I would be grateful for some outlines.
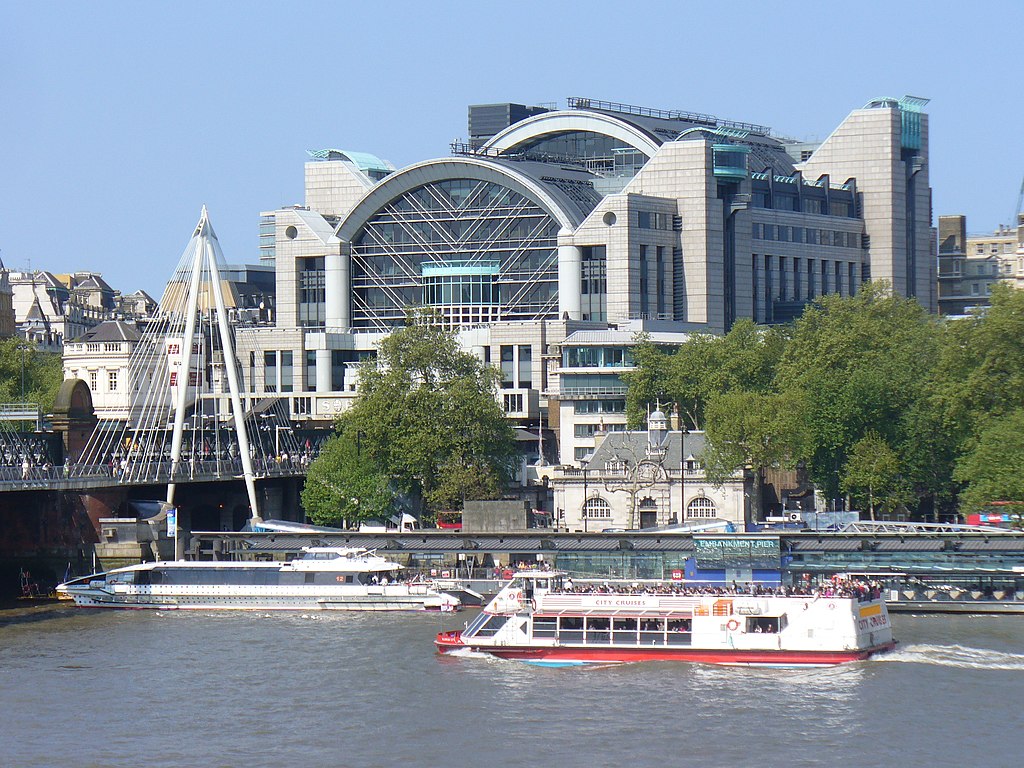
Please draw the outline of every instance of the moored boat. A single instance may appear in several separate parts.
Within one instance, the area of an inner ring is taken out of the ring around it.
[[[438,633],[434,643],[442,654],[464,649],[488,653],[497,657],[557,665],[665,660],[756,666],[828,666],[865,659],[896,646],[885,603],[876,590],[850,591],[837,589],[814,594],[674,588],[626,590],[575,590],[565,572],[526,571],[518,573],[462,631]]]
[[[79,606],[106,608],[294,610],[364,610],[368,611],[423,610],[453,611],[461,607],[458,597],[437,590],[428,582],[401,579],[402,566],[365,549],[353,548],[312,547],[303,549],[299,557],[288,562],[182,561],[142,563],[69,581],[57,587],[58,593],[70,596]]]

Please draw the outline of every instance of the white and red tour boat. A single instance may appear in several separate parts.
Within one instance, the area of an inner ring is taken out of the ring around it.
[[[520,571],[462,631],[438,633],[435,644],[442,654],[465,649],[500,657],[550,665],[565,665],[665,660],[753,666],[829,666],[863,659],[896,646],[885,603],[876,590],[830,586],[814,594],[799,594],[778,590],[705,590],[681,586],[575,589],[566,573],[554,571]]]

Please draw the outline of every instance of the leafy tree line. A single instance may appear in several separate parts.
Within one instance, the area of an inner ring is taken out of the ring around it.
[[[20,402],[38,403],[45,412],[51,410],[62,381],[63,375],[61,354],[39,350],[35,346],[20,338],[0,339],[0,403],[5,404]]]
[[[922,515],[974,511],[994,500],[1024,501],[1024,485],[1019,470],[1024,464],[1024,292],[997,285],[989,309],[965,319],[942,319],[928,314],[916,300],[894,296],[885,284],[866,283],[855,297],[824,296],[790,326],[759,327],[746,320],[738,321],[726,336],[695,335],[676,350],[659,349],[643,338],[635,353],[637,369],[623,376],[628,382],[627,413],[633,426],[641,422],[650,403],[674,403],[688,428],[706,430],[709,446],[705,460],[711,474],[721,479],[739,467],[792,469],[802,464],[817,487],[830,499],[845,494],[873,516],[904,505]]]
[[[497,499],[512,474],[516,452],[513,432],[495,397],[501,372],[460,349],[456,335],[440,327],[432,314],[410,314],[406,326],[393,332],[380,343],[376,360],[364,362],[359,371],[359,395],[352,407],[337,419],[336,434],[327,441],[318,457],[310,466],[301,499],[308,515],[315,523],[332,525],[370,519],[385,519],[401,509],[422,513],[428,520],[440,510],[460,509],[465,499]]]

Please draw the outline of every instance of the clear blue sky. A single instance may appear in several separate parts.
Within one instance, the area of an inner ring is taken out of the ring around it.
[[[125,294],[141,287],[159,297],[206,203],[228,262],[257,262],[258,212],[301,202],[305,150],[331,147],[372,152],[400,166],[449,154],[449,142],[466,136],[466,105],[505,101],[533,104],[580,96],[668,109],[683,109],[772,126],[780,135],[822,140],[852,110],[879,96],[929,96],[934,214],[965,213],[970,231],[986,231],[1010,220],[1024,174],[1024,102],[1020,97],[1020,36],[1024,26],[1024,2],[663,2],[517,2],[460,4],[437,2],[53,2],[6,0],[0,6],[0,257],[11,268],[97,271]]]

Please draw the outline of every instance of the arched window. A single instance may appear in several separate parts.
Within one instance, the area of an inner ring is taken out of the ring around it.
[[[687,506],[686,516],[688,519],[693,518],[713,518],[717,517],[717,509],[715,504],[711,499],[701,496],[690,501]]]
[[[645,497],[640,501],[639,506],[640,511],[657,511],[657,504],[653,499],[649,497]]]
[[[611,519],[611,511],[610,506],[605,499],[598,497],[594,497],[586,500],[583,510],[583,517],[589,519]]]

